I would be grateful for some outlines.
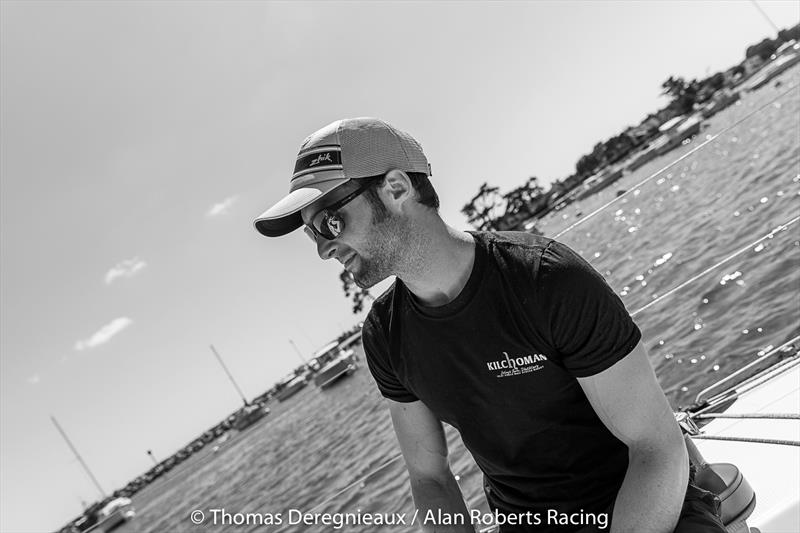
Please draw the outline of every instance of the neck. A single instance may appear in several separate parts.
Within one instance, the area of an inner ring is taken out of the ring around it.
[[[440,306],[449,303],[458,296],[466,284],[472,271],[475,255],[475,245],[473,237],[469,234],[447,226],[437,215],[413,228],[413,242],[409,242],[409,251],[404,267],[396,274],[414,295],[426,306]]]

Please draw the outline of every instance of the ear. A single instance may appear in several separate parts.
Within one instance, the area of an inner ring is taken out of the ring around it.
[[[399,211],[406,200],[413,197],[414,190],[408,175],[403,171],[394,169],[390,171],[386,174],[383,186],[381,189],[387,207],[391,206],[395,206]]]

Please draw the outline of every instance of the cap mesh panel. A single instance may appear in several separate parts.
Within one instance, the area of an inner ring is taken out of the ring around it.
[[[374,119],[351,119],[343,122],[340,132],[340,138],[342,149],[342,160],[345,176],[351,179],[380,175],[392,169],[398,169],[408,172],[422,172],[427,174],[428,168],[427,161],[418,143],[406,133],[398,131],[384,122]]]

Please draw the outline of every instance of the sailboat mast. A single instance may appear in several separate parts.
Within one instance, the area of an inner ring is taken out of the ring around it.
[[[107,495],[87,465],[61,427],[55,417],[51,415],[51,420],[70,448],[94,484],[101,494],[104,499]]]
[[[227,375],[231,382],[233,384],[241,398],[245,406],[249,406],[249,403],[231,374],[213,345],[209,345],[212,351]]]
[[[292,346],[300,359],[303,363],[303,364],[307,366],[309,364],[308,363],[302,355],[300,351],[295,344],[292,339],[289,339],[289,342]]]
[[[774,30],[776,34],[780,31],[778,27],[761,7],[756,0],[751,0],[751,2],[754,6],[760,13],[763,17]]]

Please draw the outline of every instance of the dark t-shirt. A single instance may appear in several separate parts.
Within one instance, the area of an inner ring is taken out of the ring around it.
[[[503,512],[579,512],[592,513],[609,512],[627,469],[627,447],[610,433],[593,410],[575,377],[591,376],[606,369],[630,353],[642,337],[623,304],[599,273],[569,247],[547,238],[518,232],[475,232],[475,263],[465,287],[453,301],[440,307],[423,307],[399,279],[374,303],[362,330],[368,365],[382,395],[397,402],[421,401],[441,420],[456,428],[485,476],[488,503]],[[567,525],[552,529],[561,532],[571,530]],[[549,531],[544,524],[530,530]]]

